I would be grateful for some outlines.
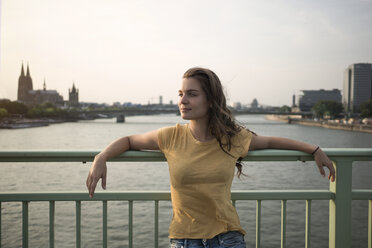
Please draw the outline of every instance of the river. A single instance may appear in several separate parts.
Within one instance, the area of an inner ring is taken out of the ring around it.
[[[156,116],[134,116],[126,118],[126,123],[116,123],[114,119],[104,119],[57,124],[45,127],[11,130],[0,130],[0,150],[52,149],[63,150],[101,150],[113,140],[122,136],[144,132],[166,126],[171,126],[178,122],[185,123],[179,116],[166,115]],[[69,163],[0,163],[0,192],[45,191],[86,191],[85,180],[91,163]],[[329,181],[321,177],[314,162],[246,162],[242,171],[249,176],[234,179],[232,190],[309,189],[328,189]],[[236,118],[242,123],[259,135],[287,137],[319,145],[324,148],[372,148],[372,134],[287,124],[279,122],[265,120],[264,116],[256,115],[247,115]],[[133,163],[113,162],[108,164],[107,191],[160,190],[170,190],[167,163]],[[22,247],[22,203],[1,203],[2,247]],[[108,202],[108,247],[126,247],[128,243],[128,204],[124,202]],[[153,247],[154,231],[154,202],[134,202],[134,247]],[[82,247],[102,247],[102,237],[101,232],[102,224],[101,209],[103,205],[99,202],[82,202]],[[55,222],[55,247],[75,247],[75,202],[57,202]],[[32,202],[29,207],[29,247],[48,247],[49,202]],[[280,221],[281,201],[262,201],[262,218],[261,247],[280,247]],[[305,201],[287,201],[287,247],[304,247],[305,227]],[[312,201],[312,231],[311,242],[313,247],[328,247],[328,201]],[[352,241],[353,247],[367,247],[367,219],[368,201],[353,201]],[[255,247],[255,201],[238,201],[236,205],[243,228],[247,231],[246,240],[248,247]],[[372,162],[358,162],[353,165],[353,188],[365,188],[372,189]],[[159,247],[168,247],[168,227],[172,215],[171,202],[160,202],[159,225]],[[102,191],[99,185],[96,191]]]

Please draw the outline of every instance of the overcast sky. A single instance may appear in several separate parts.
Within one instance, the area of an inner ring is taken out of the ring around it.
[[[182,75],[189,67],[202,66],[214,70],[220,78],[225,88],[230,104],[234,102],[249,103],[256,97],[260,105],[290,105],[293,93],[299,94],[301,90],[331,89],[335,88],[342,89],[343,73],[346,67],[352,63],[367,62],[372,63],[372,1],[325,1],[286,1],[275,0],[255,1],[239,0],[226,1],[180,0],[158,1],[105,0],[1,0],[0,49],[0,97],[16,100],[18,80],[22,63],[29,63],[34,89],[41,89],[45,77],[47,89],[56,89],[67,101],[68,91],[74,81],[80,92],[80,101],[112,103],[116,101],[139,103],[158,102],[159,95],[163,96],[164,102],[177,101]]]

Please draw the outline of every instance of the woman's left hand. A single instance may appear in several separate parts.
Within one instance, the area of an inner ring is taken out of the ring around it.
[[[324,152],[319,148],[315,153],[314,155],[314,159],[317,165],[322,176],[325,177],[326,174],[323,167],[327,167],[329,170],[329,172],[328,179],[332,181],[333,183],[335,180],[335,170],[332,162]]]

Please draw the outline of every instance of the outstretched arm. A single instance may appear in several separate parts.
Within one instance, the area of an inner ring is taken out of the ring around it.
[[[124,152],[128,150],[139,150],[143,149],[154,150],[159,150],[157,136],[158,130],[155,130],[147,133],[123,137],[116,140],[106,147],[103,151],[96,155],[89,172],[86,182],[87,187],[91,198],[94,196],[94,192],[97,184],[100,179],[102,179],[102,188],[106,190],[106,182],[107,170],[106,161],[119,155]]]
[[[328,178],[333,182],[335,179],[335,170],[333,166],[332,162],[328,157],[322,150],[316,146],[299,141],[294,140],[280,137],[260,136],[256,135],[252,135],[252,138],[249,150],[268,149],[280,149],[297,150],[312,154],[315,150],[314,159],[318,167],[320,172],[323,177],[326,175],[323,167],[327,167],[329,170],[329,174]]]

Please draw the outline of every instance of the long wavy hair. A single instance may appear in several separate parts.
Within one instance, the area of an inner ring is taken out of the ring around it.
[[[207,101],[211,106],[208,113],[209,117],[208,127],[211,133],[217,140],[221,149],[226,153],[231,156],[230,152],[231,148],[234,144],[232,144],[232,138],[244,128],[244,127],[236,122],[229,108],[227,107],[226,100],[222,85],[217,75],[212,71],[208,69],[199,67],[189,68],[184,74],[182,78],[195,78],[200,84],[207,97]],[[242,166],[241,162],[242,158],[239,158],[236,162],[236,166],[238,170],[237,175],[239,178],[242,173]]]

